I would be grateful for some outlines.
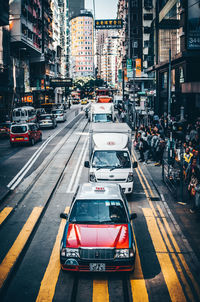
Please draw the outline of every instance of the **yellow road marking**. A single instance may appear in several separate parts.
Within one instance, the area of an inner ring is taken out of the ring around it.
[[[37,297],[36,302],[48,302],[53,300],[56,285],[60,271],[60,244],[66,222],[66,220],[62,218],[56,239],[48,265],[42,281],[41,284],[39,292]],[[69,207],[65,208],[65,213],[68,213],[69,209]]]
[[[142,175],[149,190],[152,197],[156,197],[155,196],[146,178],[138,162],[138,168],[140,171]],[[135,161],[137,161],[136,157],[133,151],[132,154],[134,158]]]
[[[106,280],[93,280],[93,297],[92,301],[95,302],[109,302],[108,284],[108,281]]]
[[[132,294],[133,300],[135,302],[148,302],[149,300],[144,278],[142,270],[141,263],[140,259],[137,245],[135,240],[136,251],[135,268],[133,273],[130,277],[130,281]],[[134,233],[134,237],[135,239],[135,235]]]
[[[7,207],[3,209],[0,214],[0,226],[2,223],[7,217],[13,209],[12,207]]]
[[[158,260],[160,264],[161,270],[167,286],[169,293],[172,302],[186,302],[186,299],[181,285],[170,258],[167,249],[163,240],[156,222],[156,220],[151,209],[147,208],[143,208],[143,212],[146,219],[147,225],[154,247]]]
[[[146,196],[149,203],[153,212],[155,217],[157,217],[157,214],[150,199],[150,197],[145,185],[141,176],[139,173],[138,169],[136,167],[136,172],[140,181],[140,183],[141,183]]]
[[[192,274],[186,262],[184,257],[181,253],[181,251],[173,235],[166,218],[164,218],[164,214],[160,206],[158,204],[158,209],[160,213],[163,218],[162,219],[164,223],[165,227],[174,246],[175,250],[178,254],[179,259],[180,259],[183,266],[188,276],[191,280],[194,286],[200,301],[200,289],[198,284]],[[186,284],[184,284],[186,288],[186,290],[188,294],[189,297],[191,292],[187,291],[188,285]],[[194,300],[194,298],[190,298],[190,301],[192,301]],[[181,274],[182,276],[182,273]]]
[[[6,256],[0,265],[0,288],[2,287],[9,273],[16,261],[24,247],[36,223],[41,213],[43,208],[41,207],[35,207],[32,212],[25,224],[14,243],[10,249]]]

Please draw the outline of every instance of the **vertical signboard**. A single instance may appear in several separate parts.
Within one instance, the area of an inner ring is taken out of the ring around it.
[[[188,0],[188,17],[187,35],[187,47],[188,49],[192,49],[199,50],[200,48],[200,10],[199,1],[193,0]]]
[[[133,72],[132,63],[132,59],[127,59],[127,78],[133,78]]]
[[[141,59],[136,59],[135,62],[136,74],[135,72],[136,77],[141,77]]]
[[[122,81],[122,70],[120,68],[118,71],[118,83],[121,83]]]

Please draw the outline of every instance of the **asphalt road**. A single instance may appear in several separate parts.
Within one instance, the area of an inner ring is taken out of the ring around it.
[[[0,271],[0,301],[79,301],[111,302],[144,301],[200,301],[200,294],[199,255],[193,247],[192,231],[189,237],[184,231],[181,222],[177,220],[177,214],[165,193],[165,189],[151,170],[140,164],[135,171],[134,192],[128,198],[129,205],[131,212],[136,212],[138,216],[133,225],[137,248],[136,266],[133,274],[79,274],[67,273],[60,270],[59,256],[60,242],[65,222],[59,218],[60,213],[68,210],[78,183],[88,182],[88,171],[83,164],[88,155],[88,148],[87,143],[89,127],[83,114],[79,115],[77,123],[73,123],[61,131],[55,139],[44,151],[28,172],[22,181],[0,206]],[[32,148],[26,147],[16,151],[14,162]],[[22,164],[25,164],[31,155],[28,155]],[[15,164],[19,171],[22,167]],[[4,160],[8,160],[4,152]],[[13,173],[8,181],[16,174]],[[137,156],[134,152],[133,157]]]
[[[9,191],[10,187],[11,186],[7,187],[15,178],[20,172],[23,167],[28,163],[27,168],[21,180],[31,174],[41,163],[49,153],[52,149],[59,141],[61,137],[67,133],[76,120],[76,118],[81,111],[84,107],[80,105],[73,105],[70,110],[67,110],[67,121],[63,123],[58,123],[57,128],[53,129],[43,129],[42,132],[43,138],[42,142],[38,142],[33,146],[24,146],[22,145],[12,148],[9,143],[9,139],[6,138],[0,139],[0,171],[3,171],[0,174],[0,200],[2,200]],[[35,159],[36,155],[38,157]]]

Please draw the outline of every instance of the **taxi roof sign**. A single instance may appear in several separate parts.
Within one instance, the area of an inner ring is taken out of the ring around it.
[[[105,188],[103,187],[97,187],[96,186],[95,191],[100,192],[105,192]]]
[[[123,20],[121,19],[108,19],[106,20],[95,20],[95,29],[122,29],[123,27]]]

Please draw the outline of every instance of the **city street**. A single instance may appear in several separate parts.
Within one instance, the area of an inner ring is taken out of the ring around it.
[[[134,191],[128,198],[128,204],[131,212],[136,212],[138,217],[134,222],[134,233],[137,249],[135,268],[134,273],[112,273],[108,274],[100,273],[69,273],[61,271],[59,259],[60,242],[65,222],[59,218],[60,213],[68,210],[79,183],[88,182],[88,171],[83,165],[88,156],[88,141],[89,125],[82,111],[75,120],[54,138],[55,142],[44,150],[27,174],[8,196],[1,205],[0,220],[0,241],[5,243],[0,247],[0,271],[1,301],[134,301],[200,301],[199,249],[199,221],[193,221],[198,229],[191,229],[192,219],[200,219],[191,215],[188,210],[174,201],[167,188],[163,185],[159,176],[161,172],[159,167],[139,165],[134,174]],[[24,157],[25,148],[29,151],[32,147],[17,147],[15,156],[19,158]],[[66,123],[73,117],[75,106],[72,106],[70,117]],[[27,156],[20,168],[28,161],[31,155]],[[5,176],[7,172],[2,170],[1,177]],[[40,143],[32,148],[40,148]],[[138,155],[134,151],[133,158]],[[61,124],[59,129],[65,125]]]
[[[0,0],[0,302],[200,302],[200,47],[200,0]]]

